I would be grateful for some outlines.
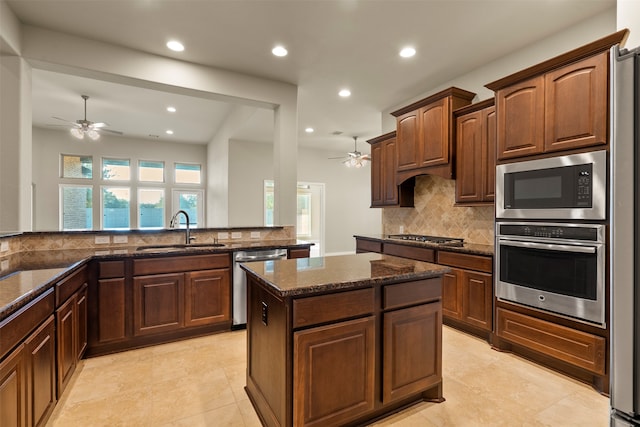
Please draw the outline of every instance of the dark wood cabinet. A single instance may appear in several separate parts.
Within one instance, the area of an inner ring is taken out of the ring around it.
[[[75,369],[77,362],[77,356],[75,343],[77,334],[76,329],[76,321],[75,298],[72,297],[56,310],[57,351],[57,373],[58,383],[57,388],[58,392],[58,396],[61,396]]]
[[[459,278],[462,270],[452,269],[450,273],[445,273],[443,277],[443,290],[442,303],[443,315],[448,318],[458,319],[462,319],[462,280]]]
[[[126,339],[126,325],[127,323],[125,301],[126,297],[125,292],[125,278],[117,278],[99,279],[96,285],[95,298],[95,312],[91,322],[90,326],[94,332],[92,345],[98,345]]]
[[[287,259],[308,258],[310,255],[310,248],[308,247],[306,248],[289,248],[287,251]]]
[[[371,207],[380,207],[391,206],[410,207],[414,207],[414,189],[415,181],[410,179],[399,186],[396,181],[397,161],[397,153],[396,132],[394,131],[367,141],[371,146]]]
[[[24,359],[24,346],[20,345],[0,363],[0,426],[15,427],[27,427],[27,386],[26,373]]]
[[[294,390],[293,426],[315,426],[340,425],[374,409],[375,391],[375,323],[373,315],[364,318],[327,325],[293,333],[294,362],[293,367]]]
[[[426,173],[438,175],[447,178],[453,178],[453,155],[455,151],[455,146],[453,140],[453,111],[470,103],[475,94],[458,88],[452,87],[391,113],[396,117],[397,125],[396,172],[396,182],[401,184],[409,178]]]
[[[184,323],[184,274],[164,274],[160,275],[142,276],[133,278],[134,326],[134,335],[138,336],[175,330],[183,327]]]
[[[463,205],[493,204],[495,189],[496,139],[496,117],[494,100],[490,99],[456,111],[456,199],[456,204]]]
[[[497,159],[502,160],[608,144],[608,47],[620,41],[622,31],[613,35],[492,83],[485,85],[496,92],[495,96],[497,112]]]
[[[55,317],[51,315],[25,342],[25,355],[27,406],[27,426],[44,426],[52,412],[57,401],[56,392],[56,354]]]
[[[189,272],[185,274],[185,315],[184,326],[186,327],[204,325],[230,321],[231,317],[230,292],[230,269],[218,269],[193,272]]]
[[[88,286],[86,283],[78,292],[75,300],[76,322],[77,326],[76,333],[76,356],[77,360],[82,359],[86,350],[88,341],[88,313],[87,292]]]
[[[492,314],[493,290],[492,275],[488,273],[464,271],[462,275],[462,314],[461,319],[468,324],[472,325],[482,330],[491,331],[493,327],[492,322]]]
[[[388,312],[383,314],[383,368],[382,387],[383,402],[388,403],[421,392],[441,383],[442,379],[441,354],[442,314],[440,303],[432,303]]]

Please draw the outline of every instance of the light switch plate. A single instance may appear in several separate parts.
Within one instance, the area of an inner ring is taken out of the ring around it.
[[[218,239],[220,240],[224,240],[229,239],[229,233],[227,232],[218,232]]]
[[[9,245],[8,241],[2,241],[0,244],[0,252],[5,252],[9,250]]]
[[[252,231],[250,235],[251,239],[259,239],[261,237],[261,233],[258,231]]]
[[[128,236],[124,235],[115,235],[113,238],[113,243],[128,243]]]
[[[109,244],[110,242],[110,236],[95,236],[95,244]]]
[[[231,238],[234,239],[241,239],[242,237],[242,232],[232,232],[231,234]]]
[[[4,260],[0,262],[0,270],[2,270],[3,271],[8,269],[9,267],[9,262],[8,260]]]

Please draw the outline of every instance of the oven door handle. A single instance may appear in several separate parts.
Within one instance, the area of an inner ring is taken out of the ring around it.
[[[570,245],[548,244],[529,242],[512,241],[504,240],[499,240],[499,245],[511,246],[518,247],[538,249],[557,251],[568,252],[584,253],[593,254],[597,252],[597,248],[592,246],[578,246]]]

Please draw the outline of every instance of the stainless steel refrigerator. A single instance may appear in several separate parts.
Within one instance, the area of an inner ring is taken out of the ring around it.
[[[610,354],[611,384],[611,427],[640,426],[640,49],[623,50],[613,47],[611,51],[611,141],[610,194],[611,246],[610,250],[611,318],[610,330],[611,348]]]

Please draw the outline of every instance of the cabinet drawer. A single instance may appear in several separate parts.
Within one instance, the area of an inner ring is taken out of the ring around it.
[[[60,306],[65,301],[86,283],[87,283],[88,278],[86,265],[77,271],[56,284],[56,307]]]
[[[383,248],[383,253],[416,260],[428,262],[434,262],[435,258],[435,252],[433,249],[404,245],[389,243],[384,243]]]
[[[358,253],[365,252],[369,252],[382,253],[382,243],[378,241],[374,241],[357,239],[356,244],[356,252]]]
[[[383,288],[383,309],[391,309],[411,305],[428,302],[440,299],[442,294],[442,278],[431,278],[431,279],[388,285]]]
[[[374,290],[370,288],[338,293],[297,299],[293,301],[293,327],[296,328],[353,317],[359,316],[372,313],[374,308]]]
[[[491,257],[472,255],[454,252],[438,251],[437,256],[437,263],[444,265],[485,272],[492,273],[492,269],[493,261]]]
[[[133,262],[133,276],[143,275],[191,271],[214,269],[230,267],[230,255],[226,253],[224,254],[214,254],[157,258],[135,259]]]
[[[42,296],[33,301],[0,323],[0,359],[14,347],[49,316],[54,312],[54,307],[55,301],[53,289],[50,289]]]
[[[98,278],[101,279],[117,278],[124,277],[125,273],[125,268],[124,261],[103,261],[98,263]]]
[[[499,308],[496,313],[496,332],[499,337],[507,341],[524,346],[528,348],[603,376],[605,372],[606,346],[606,340],[602,337],[576,330],[522,314]]]

